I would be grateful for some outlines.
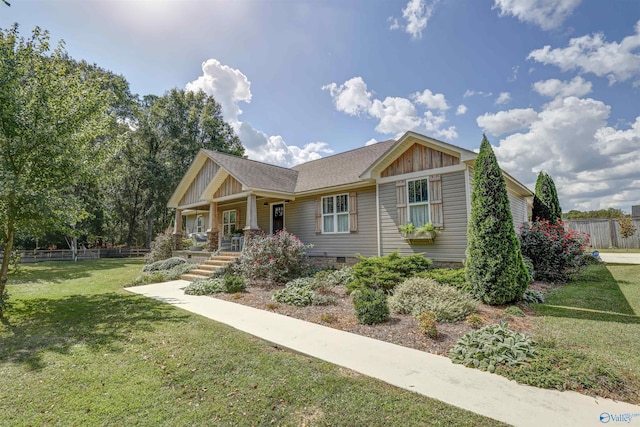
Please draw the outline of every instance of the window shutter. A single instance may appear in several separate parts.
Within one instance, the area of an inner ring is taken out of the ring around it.
[[[406,187],[406,181],[403,180],[396,182],[396,196],[397,220],[397,225],[401,225],[407,223],[407,203],[406,196],[407,198]]]
[[[315,203],[315,233],[317,234],[321,234],[322,232],[322,202],[321,197],[317,197]]]
[[[240,213],[239,209],[236,209],[235,212],[235,229],[237,230],[241,230],[240,219]]]
[[[430,215],[432,224],[436,227],[444,227],[443,218],[442,187],[441,175],[431,175],[428,180],[429,184],[430,210]]]
[[[354,233],[358,231],[358,221],[357,198],[357,192],[349,192],[349,208],[350,228],[350,232]]]

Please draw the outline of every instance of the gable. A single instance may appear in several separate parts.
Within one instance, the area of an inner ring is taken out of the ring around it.
[[[180,200],[179,204],[180,206],[187,205],[199,202],[201,196],[210,182],[218,172],[221,167],[210,159],[206,159],[205,163],[198,172]]]
[[[453,155],[418,143],[415,143],[405,151],[387,167],[381,173],[381,178],[395,176],[404,174],[460,164],[460,158]]]
[[[213,199],[240,193],[243,191],[243,187],[241,183],[233,177],[229,175],[223,182],[216,191],[213,196]]]

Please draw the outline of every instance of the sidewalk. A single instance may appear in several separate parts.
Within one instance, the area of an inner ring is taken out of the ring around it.
[[[600,252],[599,255],[602,260],[607,263],[633,264],[640,264],[640,253],[604,253]]]
[[[520,385],[503,377],[453,364],[448,358],[384,342],[261,310],[209,297],[185,295],[181,289],[189,283],[179,280],[170,282],[127,288],[131,292],[147,296],[204,316],[294,351],[354,370],[363,374],[479,414],[517,426],[602,426],[605,419],[613,421],[611,425],[619,425],[612,416],[631,414],[630,422],[621,424],[640,427],[640,406],[582,395],[575,392],[562,392]],[[600,421],[601,413],[604,419]]]

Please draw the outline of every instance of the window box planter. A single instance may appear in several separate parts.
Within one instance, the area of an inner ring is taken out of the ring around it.
[[[432,243],[435,239],[440,230],[436,229],[429,223],[417,228],[411,223],[407,223],[399,227],[399,231],[400,231],[403,238],[411,243]]]

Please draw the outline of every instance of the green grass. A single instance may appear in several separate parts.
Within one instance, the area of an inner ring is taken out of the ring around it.
[[[634,403],[640,402],[640,299],[640,265],[593,265],[584,270],[576,280],[549,293],[544,304],[532,306],[539,316],[534,318],[541,355],[538,361],[517,369],[506,370],[509,377],[532,385],[569,389],[616,398]]]
[[[11,277],[9,289],[13,305],[0,329],[0,375],[2,379],[0,425],[148,425],[153,426],[202,425],[499,425],[495,421],[383,383],[321,361],[283,351],[267,343],[226,326],[162,303],[123,291],[120,286],[140,273],[141,262],[128,260],[99,260],[73,264],[61,262],[29,266],[16,276]]]

